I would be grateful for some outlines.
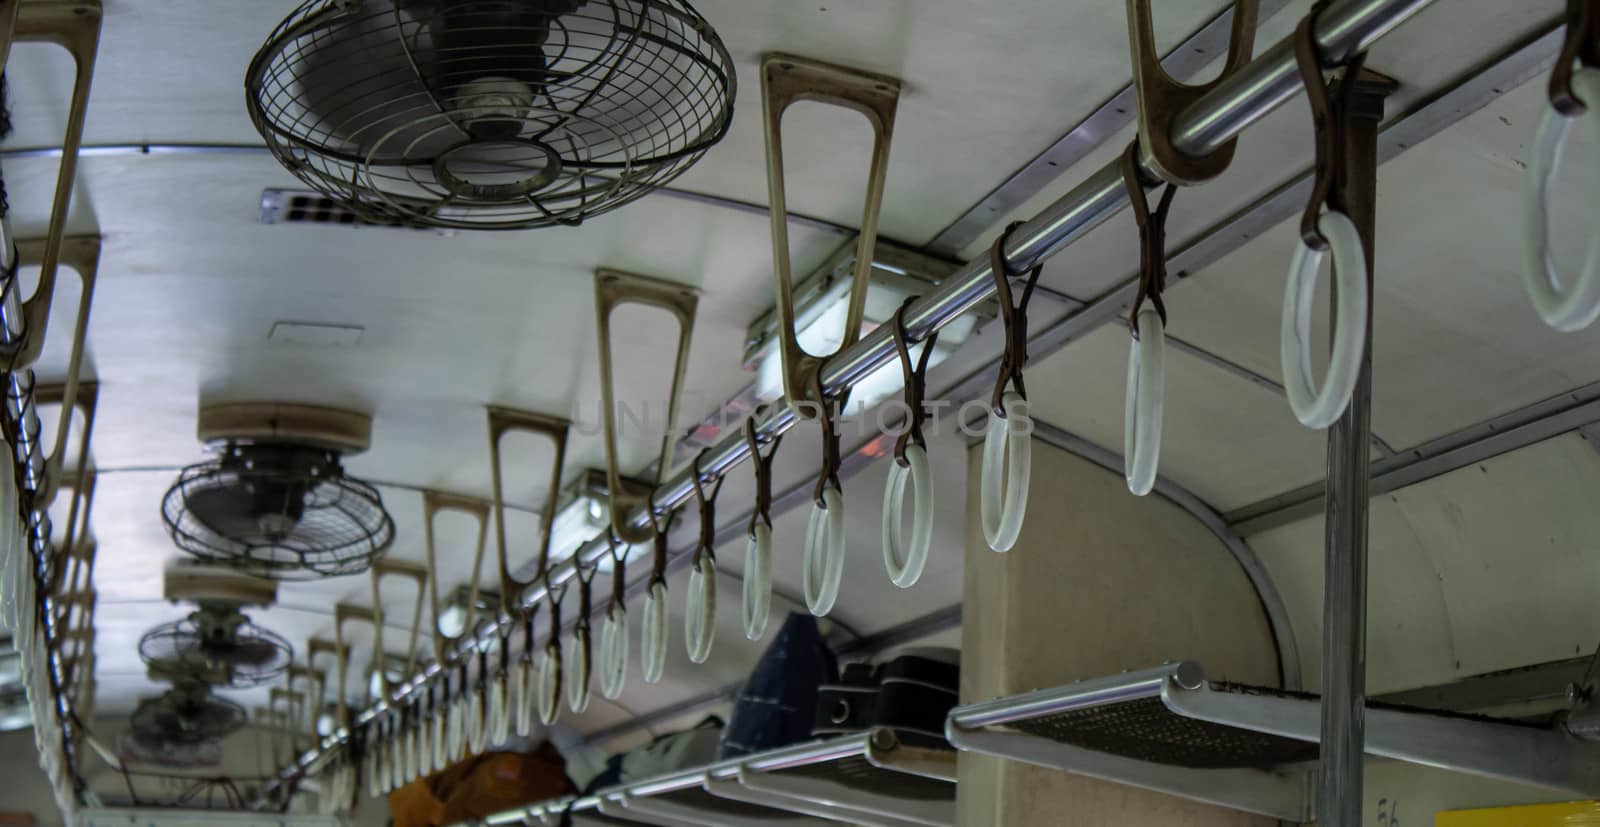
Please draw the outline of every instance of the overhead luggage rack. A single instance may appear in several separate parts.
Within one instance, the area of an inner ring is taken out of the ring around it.
[[[957,708],[947,717],[946,736],[957,749],[1021,761],[1291,821],[1311,821],[1319,737],[1320,703],[1316,695],[1207,680],[1199,663],[1183,662]],[[1589,796],[1600,794],[1600,746],[1548,728],[1517,722],[1369,702],[1366,709],[1366,753],[1377,756]]]
[[[817,825],[842,822],[879,827],[946,827],[954,824],[955,758],[954,750],[906,746],[889,729],[876,730],[717,762],[601,790],[593,795],[551,802],[496,814],[484,820],[484,825],[559,824],[563,813],[571,813],[574,825],[619,823],[724,827],[753,827],[772,824]]]

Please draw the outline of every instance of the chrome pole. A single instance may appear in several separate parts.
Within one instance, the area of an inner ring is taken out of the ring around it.
[[[1264,53],[1243,70],[1182,112],[1173,141],[1184,151],[1200,156],[1233,138],[1298,92],[1300,80],[1291,47],[1286,39]],[[1116,161],[1095,173],[1012,233],[1003,252],[1017,270],[1023,271],[1062,250],[1126,207],[1129,202]],[[1431,4],[1434,0],[1336,0],[1319,17],[1314,36],[1324,57],[1333,63],[1360,52]],[[906,310],[906,332],[911,343],[919,342],[994,295],[993,278],[986,255],[963,267]],[[890,330],[881,326],[826,363],[821,378],[830,395],[852,386],[897,356]],[[708,474],[723,475],[749,458],[742,432],[725,440],[705,454],[700,470]],[[603,536],[581,547],[572,558],[550,571],[550,582],[558,586],[574,576],[578,564],[589,567],[609,552]],[[657,487],[654,500],[659,509],[677,508],[693,496],[692,472],[683,472]],[[798,422],[792,406],[783,403],[756,426],[762,435],[783,434]],[[424,669],[396,691],[396,699],[410,698],[445,670],[436,662]],[[308,769],[340,741],[324,738],[321,749],[306,754],[279,775],[286,780]],[[521,596],[524,605],[534,605],[545,598],[543,582],[527,587]],[[390,707],[386,702],[367,709],[356,721],[363,726]],[[629,515],[631,523],[642,528],[651,524],[646,508]],[[479,634],[495,635],[512,620],[503,615]],[[1142,175],[1151,186],[1161,179],[1146,165]],[[465,654],[477,641],[465,639],[459,648]]]
[[[1368,559],[1369,463],[1371,439],[1372,314],[1370,298],[1362,362],[1348,409],[1328,430],[1325,508],[1325,567],[1321,686],[1320,757],[1317,822],[1325,827],[1358,827],[1362,824],[1366,697],[1366,594]],[[1369,297],[1373,297],[1375,250],[1378,128],[1382,120],[1385,96],[1393,90],[1393,83],[1376,77],[1358,82],[1348,106],[1345,172],[1338,197],[1364,241]]]

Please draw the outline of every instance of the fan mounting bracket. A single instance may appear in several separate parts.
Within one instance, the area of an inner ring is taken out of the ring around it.
[[[163,577],[163,598],[171,602],[220,603],[254,606],[270,606],[276,602],[277,589],[276,582],[242,574],[237,571],[217,567],[192,565],[175,566],[166,570]]]
[[[239,440],[304,444],[345,454],[364,452],[370,445],[372,421],[370,415],[320,406],[282,403],[247,403],[208,404],[200,409],[196,434],[201,442],[208,444]]]

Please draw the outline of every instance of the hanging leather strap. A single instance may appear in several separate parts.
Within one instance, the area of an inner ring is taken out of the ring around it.
[[[523,663],[532,663],[535,649],[535,622],[537,614],[537,603],[524,615],[523,638],[523,648],[521,659]]]
[[[1151,212],[1140,172],[1140,145],[1135,139],[1122,156],[1121,170],[1139,232],[1140,246],[1140,271],[1138,291],[1129,316],[1129,325],[1134,338],[1138,338],[1137,318],[1144,302],[1148,300],[1156,310],[1164,326],[1168,319],[1163,294],[1166,284],[1165,225],[1178,186],[1170,184],[1166,185],[1156,209]]]
[[[599,570],[599,566],[590,566],[586,568],[580,565],[575,575],[578,585],[578,597],[579,603],[578,614],[575,620],[575,629],[580,629],[586,631],[590,629],[590,619],[592,612],[592,584]]]
[[[1572,84],[1576,65],[1585,68],[1600,68],[1600,0],[1567,0],[1565,37],[1561,51],[1553,68],[1548,91],[1551,104],[1558,112],[1569,117],[1583,114],[1589,106],[1600,106],[1600,101],[1583,101],[1576,94]]]
[[[666,571],[670,552],[668,540],[672,525],[676,521],[677,511],[662,512],[655,507],[652,495],[651,508],[651,520],[653,531],[653,561],[650,585],[666,584]],[[665,520],[660,519],[665,512]]]
[[[1026,399],[1023,370],[1028,361],[1027,340],[1028,333],[1027,310],[1035,287],[1042,271],[1042,264],[1037,264],[1024,273],[1011,268],[1005,256],[1004,248],[1011,235],[1023,222],[1010,223],[992,245],[990,257],[1005,342],[997,378],[991,398],[991,409],[996,416],[1005,418],[1003,399],[1008,385],[1020,396]],[[1025,275],[1026,279],[1020,302],[1014,304],[1010,279]]]
[[[748,525],[748,534],[754,537],[758,523],[764,523],[770,531],[772,527],[771,509],[772,503],[772,466],[775,455],[782,440],[781,434],[769,438],[769,451],[764,455],[760,450],[760,439],[757,434],[755,426],[756,415],[752,415],[745,423],[745,434],[755,476],[756,492],[755,506]]]
[[[628,550],[626,545],[620,544],[614,533],[608,530],[608,553],[612,562],[612,586],[611,597],[608,609],[608,613],[619,608],[626,612],[625,606],[627,581],[626,568]]]
[[[828,487],[842,492],[842,486],[838,474],[842,461],[838,423],[844,412],[850,392],[846,389],[836,397],[827,396],[821,381],[821,376],[826,360],[812,376],[813,392],[820,405],[817,419],[822,430],[822,466],[814,491],[814,499],[818,507],[825,507],[823,496]]]
[[[905,326],[905,314],[910,306],[918,297],[910,297],[899,307],[894,316],[892,330],[897,352],[902,369],[908,420],[905,429],[897,439],[894,451],[896,462],[904,468],[910,465],[905,453],[909,444],[914,444],[926,451],[927,444],[923,429],[927,414],[925,402],[926,376],[932,354],[938,338],[937,332],[931,333],[922,344],[922,352],[914,365],[910,355],[908,338]],[[1024,335],[1021,346],[1026,347],[1026,339]],[[1021,378],[1020,371],[1016,378],[1020,384]]]
[[[1339,64],[1329,64],[1323,60],[1315,36],[1316,19],[1328,6],[1328,0],[1318,0],[1297,28],[1293,39],[1295,56],[1312,114],[1315,132],[1315,160],[1313,190],[1301,220],[1300,235],[1305,244],[1314,250],[1325,251],[1329,245],[1317,225],[1323,210],[1346,213],[1345,206],[1342,202],[1343,182],[1347,174],[1346,135],[1351,114],[1350,103],[1366,58],[1364,53],[1356,55]],[[1330,85],[1324,78],[1324,71],[1343,67],[1343,73]]]
[[[547,584],[546,594],[550,612],[549,631],[549,639],[546,646],[555,645],[559,639],[563,626],[562,607],[569,584],[563,584],[559,591],[552,588]],[[581,579],[581,568],[578,573]]]
[[[716,526],[715,513],[715,502],[724,481],[724,477],[712,475],[716,483],[707,491],[705,480],[708,475],[702,471],[701,464],[703,459],[710,450],[709,447],[696,456],[692,464],[694,476],[693,483],[699,509],[700,535],[694,554],[694,563],[698,566],[703,559],[710,558],[714,563]]]

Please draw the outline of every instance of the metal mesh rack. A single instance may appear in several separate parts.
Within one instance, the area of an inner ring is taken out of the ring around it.
[[[602,790],[592,796],[551,802],[497,814],[485,820],[484,825],[560,824],[563,814],[571,815],[573,825],[632,824],[752,827],[759,825],[816,825],[841,822],[879,827],[946,827],[954,824],[954,750],[906,747],[887,729],[878,730],[727,760]]]
[[[1320,699],[1313,695],[1206,680],[1200,664],[1183,662],[957,708],[947,718],[946,737],[958,749],[1007,758],[1292,821],[1311,821],[1319,737]],[[1367,705],[1367,754],[1590,796],[1600,793],[1600,745],[1582,742],[1556,730],[1514,722],[1382,704]]]

